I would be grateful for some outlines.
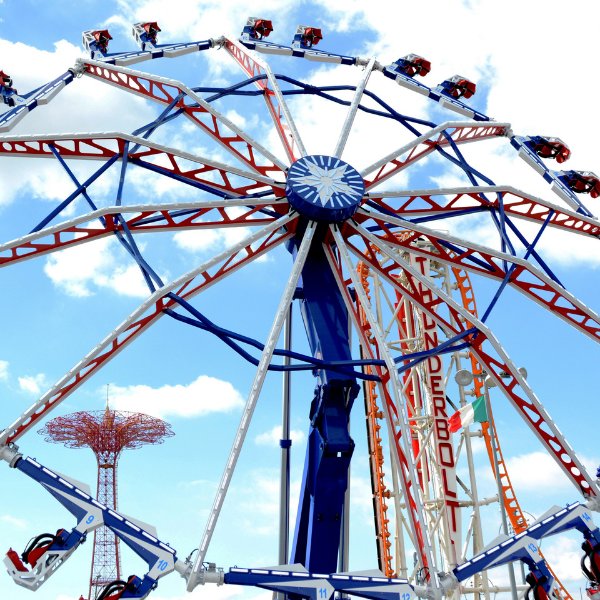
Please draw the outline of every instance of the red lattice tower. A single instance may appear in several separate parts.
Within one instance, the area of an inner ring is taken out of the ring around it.
[[[70,448],[89,447],[95,454],[98,466],[97,489],[97,500],[115,511],[117,508],[117,462],[124,449],[135,449],[145,445],[162,443],[164,438],[174,436],[169,424],[157,418],[144,414],[110,410],[108,406],[104,411],[78,412],[51,420],[39,433],[45,436],[46,441],[63,444]],[[121,579],[119,540],[108,528],[102,526],[95,530],[88,600],[95,600],[105,586],[113,581]]]

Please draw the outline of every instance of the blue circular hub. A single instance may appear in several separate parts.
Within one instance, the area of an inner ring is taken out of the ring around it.
[[[365,190],[364,181],[358,172],[347,163],[335,157],[320,155],[310,155],[302,158],[293,163],[288,172],[286,191],[287,198],[291,206],[301,214],[313,220],[331,223],[341,222],[351,217],[356,211],[359,206]]]

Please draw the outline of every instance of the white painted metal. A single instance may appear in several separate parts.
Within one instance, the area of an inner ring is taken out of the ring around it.
[[[391,389],[400,418],[398,422],[406,448],[405,453],[410,479],[414,483],[412,492],[416,506],[416,512],[422,527],[423,548],[429,567],[431,589],[435,598],[441,596],[436,568],[437,564],[428,532],[425,527],[425,512],[419,486],[415,484],[418,480],[416,469],[408,443],[410,439],[410,429],[403,400],[400,394],[401,386],[395,364],[389,352],[379,325],[370,308],[370,304],[350,257],[348,247],[336,226],[330,226],[341,259],[348,274],[351,278],[357,295],[366,318],[371,327],[371,333],[375,339],[382,357],[385,361],[390,380]],[[386,422],[391,423],[389,411],[385,406]],[[417,539],[417,533],[413,530],[413,536]],[[401,459],[396,455],[396,459],[399,464]],[[395,446],[393,451],[397,453]]]
[[[30,143],[37,142],[41,144],[46,141],[75,140],[90,139],[95,140],[102,140],[123,139],[133,145],[137,145],[164,152],[189,161],[213,167],[220,170],[246,178],[252,181],[261,182],[271,186],[284,187],[284,182],[277,182],[271,178],[208,158],[160,144],[150,140],[137,136],[121,132],[91,132],[87,133],[69,133],[34,135],[6,136],[0,137],[0,153],[3,144],[18,143]],[[85,157],[75,156],[68,156],[69,160],[109,160],[109,158],[98,156]],[[20,151],[17,156],[22,157],[40,158],[39,155],[28,154]],[[50,157],[55,157],[51,153]]]
[[[259,396],[263,385],[274,350],[290,306],[302,269],[311,246],[316,226],[316,222],[310,222],[305,232],[288,281],[280,301],[271,330],[267,339],[242,416],[217,492],[198,551],[195,562],[187,583],[187,591],[192,591],[199,582],[206,554],[224,502],[256,405]]]
[[[37,401],[0,434],[0,446],[4,445],[9,437],[21,426],[45,406],[48,400],[64,386],[92,360],[106,349],[134,322],[140,318],[160,300],[169,293],[185,284],[209,268],[233,256],[248,246],[280,228],[295,218],[295,213],[291,213],[249,235],[234,245],[201,264],[201,265],[158,289],[134,311],[114,330],[89,352]],[[225,278],[236,270],[232,269],[225,274]],[[55,402],[53,409],[61,403]],[[119,352],[115,352],[110,358],[116,356]],[[283,242],[286,238],[282,237],[279,243]],[[68,397],[67,393],[60,401]]]
[[[266,75],[284,116],[288,128],[292,136],[292,140],[297,146],[301,156],[305,156],[307,153],[297,128],[290,112],[278,82],[272,71],[270,65],[257,55],[251,57],[264,71]],[[242,52],[247,54],[251,51],[237,41],[229,39],[229,43],[237,47]],[[275,123],[276,128],[277,130],[277,123]]]
[[[591,490],[597,495],[600,493],[597,483],[592,479],[584,466],[575,454],[550,416],[516,366],[510,358],[491,330],[482,322],[476,318],[439,288],[435,287],[394,250],[373,235],[363,227],[353,222],[348,222],[349,225],[359,232],[362,236],[378,246],[380,252],[389,259],[395,261],[401,268],[419,281],[433,293],[462,316],[474,327],[483,334],[501,361],[507,365],[509,374],[515,379],[525,396],[543,418],[547,425],[546,431],[559,440],[573,464],[572,468],[577,469],[584,477]],[[551,456],[555,456],[554,451],[534,427],[528,421],[524,419],[534,434],[548,450]],[[507,392],[503,381],[490,374],[490,376],[503,391],[508,400],[514,405],[511,396]],[[450,331],[446,331],[443,322],[439,321],[435,313],[431,313],[431,317],[435,319],[450,338],[454,334]],[[557,463],[570,479],[571,474],[564,464],[555,458]],[[474,348],[473,353],[482,363],[482,358]],[[427,310],[421,306],[422,310]]]
[[[173,79],[152,75],[142,72],[114,65],[108,65],[99,61],[84,59],[80,61],[81,65],[93,65],[108,71],[122,73],[126,75],[168,85],[177,88],[218,120],[223,125],[238,135],[252,146],[256,150],[282,170],[286,170],[287,166],[262,145],[244,132],[228,119],[182,82]],[[117,84],[102,78],[98,78],[87,72],[84,74],[103,82],[134,94],[143,96],[144,98],[149,99],[147,95],[138,93],[133,89]],[[220,142],[215,138],[226,151],[231,153],[231,149],[226,145]]]
[[[361,100],[375,64],[375,58],[371,58],[367,66],[359,84],[356,89],[355,94],[349,109],[337,143],[333,152],[334,157],[341,158],[343,152],[353,124]]]
[[[600,325],[600,316],[564,288],[549,277],[542,271],[526,260],[470,241],[466,242],[462,239],[440,231],[399,218],[359,208],[359,212],[366,216],[374,215],[392,224],[398,225],[404,228],[450,242],[459,246],[465,246],[473,250],[487,254],[501,261],[522,267],[582,311],[592,320]],[[598,338],[582,327],[578,327],[574,321],[566,318],[560,313],[553,313],[598,343]],[[393,247],[377,237],[376,242],[377,246],[385,246],[392,249]],[[527,296],[547,310],[548,306],[533,296]],[[420,251],[418,246],[414,246],[412,252],[418,255],[427,256],[424,252]],[[486,276],[485,270],[479,269],[475,271],[480,275]],[[467,271],[472,268],[467,263],[461,266]],[[444,258],[440,256],[438,260],[445,263]],[[518,291],[522,291],[519,287],[515,287]],[[362,227],[361,232],[366,230]]]
[[[13,248],[51,236],[82,224],[97,220],[109,215],[124,214],[134,214],[152,211],[197,210],[204,208],[226,208],[244,206],[248,206],[248,199],[241,198],[233,199],[218,199],[201,202],[187,202],[112,206],[99,209],[74,218],[15,239],[0,245],[0,253],[9,251]],[[285,203],[283,199],[252,199],[252,206],[270,206]],[[82,236],[81,241],[74,240],[70,246],[74,246],[91,240]],[[114,234],[108,230],[105,234],[96,236],[90,239],[95,240]],[[25,255],[21,260],[26,260],[31,257]],[[252,224],[247,222],[242,225],[247,226]],[[4,266],[0,264],[0,269]],[[31,256],[40,256],[36,254]]]
[[[431,129],[403,146],[380,159],[371,165],[362,170],[360,174],[364,178],[390,161],[395,159],[433,137],[450,128],[458,130],[473,128],[488,129],[490,128],[503,127],[510,129],[510,124],[493,122],[492,123],[477,121],[447,121]],[[478,140],[476,139],[464,139],[459,143],[465,143]],[[384,180],[382,178],[373,188]]]

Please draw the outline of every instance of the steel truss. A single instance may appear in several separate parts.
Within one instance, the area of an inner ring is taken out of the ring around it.
[[[162,575],[177,570],[187,581],[188,590],[207,582],[256,585],[311,597],[331,597],[336,590],[381,599],[383,582],[405,600],[414,592],[434,598],[458,593],[439,572],[458,572],[471,549],[476,555],[484,546],[480,507],[497,500],[505,507],[514,532],[526,531],[527,523],[511,485],[491,418],[481,431],[499,482],[499,498],[479,498],[472,462],[471,435],[468,427],[456,444],[449,432],[450,401],[447,394],[449,377],[466,363],[473,377],[473,396],[483,395],[483,376],[494,382],[582,496],[593,506],[599,489],[486,322],[506,288],[513,288],[594,341],[600,341],[600,317],[566,289],[537,250],[541,237],[552,230],[598,238],[600,225],[578,198],[567,174],[548,169],[531,138],[515,136],[508,123],[499,123],[461,101],[457,86],[475,87],[455,76],[433,89],[415,80],[403,67],[413,54],[385,67],[374,59],[344,56],[312,48],[320,33],[306,39],[307,28],[299,28],[292,47],[267,42],[270,21],[251,18],[239,40],[223,37],[204,41],[160,46],[146,36],[142,51],[108,54],[96,32],[84,32],[84,42],[93,59],[82,58],[62,76],[23,96],[2,88],[14,107],[0,115],[0,131],[7,132],[30,111],[49,101],[80,76],[141,97],[163,109],[156,119],[133,132],[5,136],[0,139],[0,156],[51,159],[71,177],[75,190],[28,232],[0,245],[0,267],[114,236],[139,268],[148,286],[149,297],[0,434],[0,457],[42,484],[55,496],[74,494],[79,488],[17,453],[16,442],[163,315],[212,334],[258,368],[194,562],[179,559],[154,536],[143,552],[151,571],[142,579],[121,590],[121,598],[145,598]],[[269,371],[314,371],[316,388],[311,408],[308,448],[294,539],[288,561],[306,567],[273,571],[233,569],[225,576],[207,563],[210,543],[266,376]],[[215,323],[190,302],[194,297],[284,243],[293,256],[293,265],[265,343]],[[350,413],[359,389],[358,380],[364,385],[381,579],[335,574],[344,543],[340,523],[345,511],[349,467],[354,447],[349,428]],[[170,282],[164,282],[141,253],[136,234],[239,227],[251,228],[245,238]],[[502,137],[542,176],[566,207],[489,180],[463,157],[461,146]],[[248,78],[228,87],[191,87],[183,82],[130,69],[130,64],[210,49],[226,52]],[[315,97],[345,107],[346,116],[332,155],[309,157],[286,98],[292,95]],[[340,160],[359,112],[390,120],[409,136],[409,142],[358,171]],[[362,68],[357,85],[317,87],[272,71],[261,52]],[[369,80],[382,75],[466,118],[439,124],[402,115],[368,89]],[[286,156],[282,159],[215,108],[220,100],[242,96],[261,96]],[[383,184],[433,155],[460,170],[471,185],[459,188],[382,190]],[[195,189],[199,201],[133,204],[126,201],[125,182],[132,169],[142,169]],[[149,140],[157,129],[182,117],[227,157],[223,162]],[[499,250],[439,231],[436,223],[474,215],[489,218],[497,233]],[[308,165],[302,202],[327,204],[355,202],[347,217],[308,217],[292,194],[290,165]],[[276,346],[293,302],[300,305],[312,355]],[[112,205],[99,208],[87,189],[111,169],[120,171]],[[70,510],[79,519],[88,513],[109,523],[126,522],[129,537],[136,528],[82,492],[86,509]],[[482,276],[497,286],[495,296],[479,317],[471,277]],[[68,540],[69,551],[54,553],[57,568],[96,525],[80,522]],[[461,591],[487,597],[495,589],[484,573],[476,572]],[[101,163],[85,181],[79,181],[70,165],[78,159]],[[38,576],[11,558],[14,579],[22,585]],[[86,203],[90,211],[65,218],[67,208],[77,201]],[[464,454],[470,471],[468,483],[457,476],[457,463]],[[538,225],[534,240],[528,240],[519,227],[524,222]],[[392,481],[383,476],[384,452],[390,451]],[[418,560],[412,569],[406,558],[407,546],[414,548]],[[555,578],[548,584],[565,599],[569,595]],[[353,187],[343,176],[352,170],[361,182]],[[353,334],[360,340],[360,358],[349,344]],[[312,582],[301,589],[288,581],[303,577]],[[467,394],[460,388],[460,405],[467,405]],[[328,196],[318,191],[336,181]],[[139,554],[139,543],[127,544]]]

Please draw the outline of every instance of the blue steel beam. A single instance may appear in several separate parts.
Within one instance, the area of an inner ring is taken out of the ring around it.
[[[309,570],[335,572],[337,565],[345,493],[348,485],[348,471],[355,444],[349,433],[349,417],[353,402],[360,390],[355,378],[323,367],[314,371],[317,382],[309,413],[310,427],[293,544],[291,554],[291,562],[304,564]],[[349,338],[349,321],[347,311],[319,239],[315,240],[302,273],[301,282],[301,312],[312,354],[325,361],[347,361],[352,359]],[[298,249],[293,247],[292,254]]]
[[[175,550],[157,538],[153,528],[125,517],[94,499],[90,494],[87,486],[61,476],[28,457],[23,457],[15,451],[9,462],[10,466],[26,475],[38,483],[66,508],[79,522],[70,534],[60,529],[53,544],[46,549],[47,557],[43,561],[44,555],[38,559],[39,565],[52,566],[48,562],[50,558],[54,564],[51,574],[63,563],[66,557],[59,555],[55,557],[55,550],[68,550],[69,554],[83,542],[87,533],[102,525],[107,527],[141,558],[147,563],[149,570],[142,578],[134,576],[130,577],[121,599],[143,599],[156,587],[158,579],[175,570],[178,560]],[[46,571],[37,573],[34,566],[33,572],[27,573],[20,568],[25,567],[9,555],[4,561],[16,582],[34,590],[48,578]],[[180,564],[177,569],[182,572],[185,568]]]

